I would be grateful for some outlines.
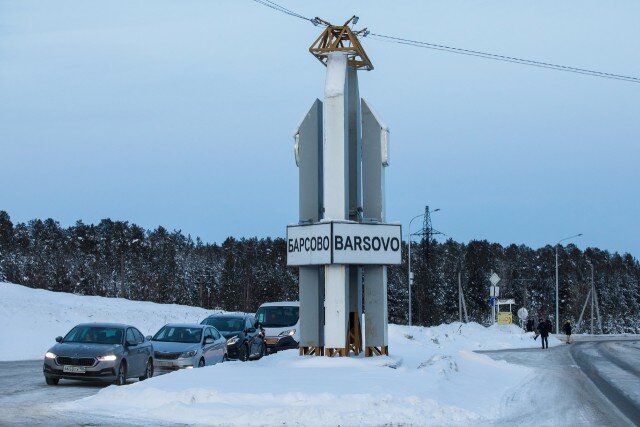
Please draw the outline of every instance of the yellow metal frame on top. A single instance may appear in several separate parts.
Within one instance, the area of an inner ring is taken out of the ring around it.
[[[316,21],[327,26],[327,27],[314,42],[309,49],[309,52],[315,56],[318,60],[326,66],[328,54],[332,52],[345,52],[349,55],[347,65],[359,70],[362,69],[369,71],[374,69],[372,62],[367,55],[358,38],[357,35],[367,30],[366,29],[355,32],[348,25],[356,18],[353,15],[343,26],[335,26],[316,17]]]

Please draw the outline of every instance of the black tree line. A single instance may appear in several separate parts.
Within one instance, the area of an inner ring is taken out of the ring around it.
[[[284,238],[228,238],[221,244],[210,244],[161,227],[149,231],[128,222],[105,219],[96,225],[80,222],[65,228],[52,219],[13,224],[8,214],[0,210],[0,280],[55,291],[197,306],[252,312],[264,301],[296,300],[298,296],[297,269],[286,266],[286,250]],[[551,246],[534,249],[521,245],[504,246],[483,240],[460,243],[450,239],[443,242],[432,240],[426,257],[426,241],[412,243],[412,268],[415,274],[413,293],[413,318],[416,325],[433,325],[458,320],[458,271],[461,275],[470,320],[486,324],[489,320],[488,277],[492,269],[501,276],[501,296],[515,298],[518,306],[525,305],[533,315],[554,316],[555,248]],[[593,263],[604,332],[640,333],[640,263],[629,254],[617,254],[591,247],[583,251],[572,245],[560,248],[560,310],[562,319],[577,321],[590,285],[591,271],[589,263]],[[408,300],[407,251],[403,246],[403,265],[388,267],[389,322],[406,325]]]

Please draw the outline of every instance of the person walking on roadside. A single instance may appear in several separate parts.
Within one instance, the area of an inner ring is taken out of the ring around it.
[[[534,322],[533,318],[529,318],[526,323],[526,332],[533,332],[534,330]]]
[[[548,319],[544,319],[538,323],[538,331],[541,337],[542,349],[548,348],[548,339],[549,333],[551,330],[551,325]]]
[[[566,343],[570,345],[571,339],[572,327],[570,321],[568,320],[566,320],[563,325],[563,330],[566,335]]]

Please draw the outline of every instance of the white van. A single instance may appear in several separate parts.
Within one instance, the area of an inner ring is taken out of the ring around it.
[[[271,353],[287,349],[297,349],[300,338],[299,323],[299,302],[271,302],[262,304],[255,314],[258,322],[265,331],[265,342],[267,346],[267,352]]]

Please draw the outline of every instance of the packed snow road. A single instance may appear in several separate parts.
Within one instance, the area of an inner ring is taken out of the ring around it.
[[[46,386],[42,372],[42,361],[30,361],[0,362],[0,426],[27,426],[42,425],[59,427],[64,426],[92,425],[113,425],[114,419],[110,418],[66,412],[62,413],[56,409],[58,404],[73,401],[96,393],[108,385],[101,383],[61,381],[58,386]],[[118,419],[118,425],[140,425],[132,421],[128,423],[126,419]]]
[[[571,344],[548,349],[526,349],[482,352],[495,359],[535,368],[528,380],[504,396],[498,420],[489,424],[493,425],[515,424],[522,425],[640,425],[640,370],[637,365],[640,358],[640,347],[637,340],[607,339],[603,337],[593,337],[594,341],[578,341]]]

